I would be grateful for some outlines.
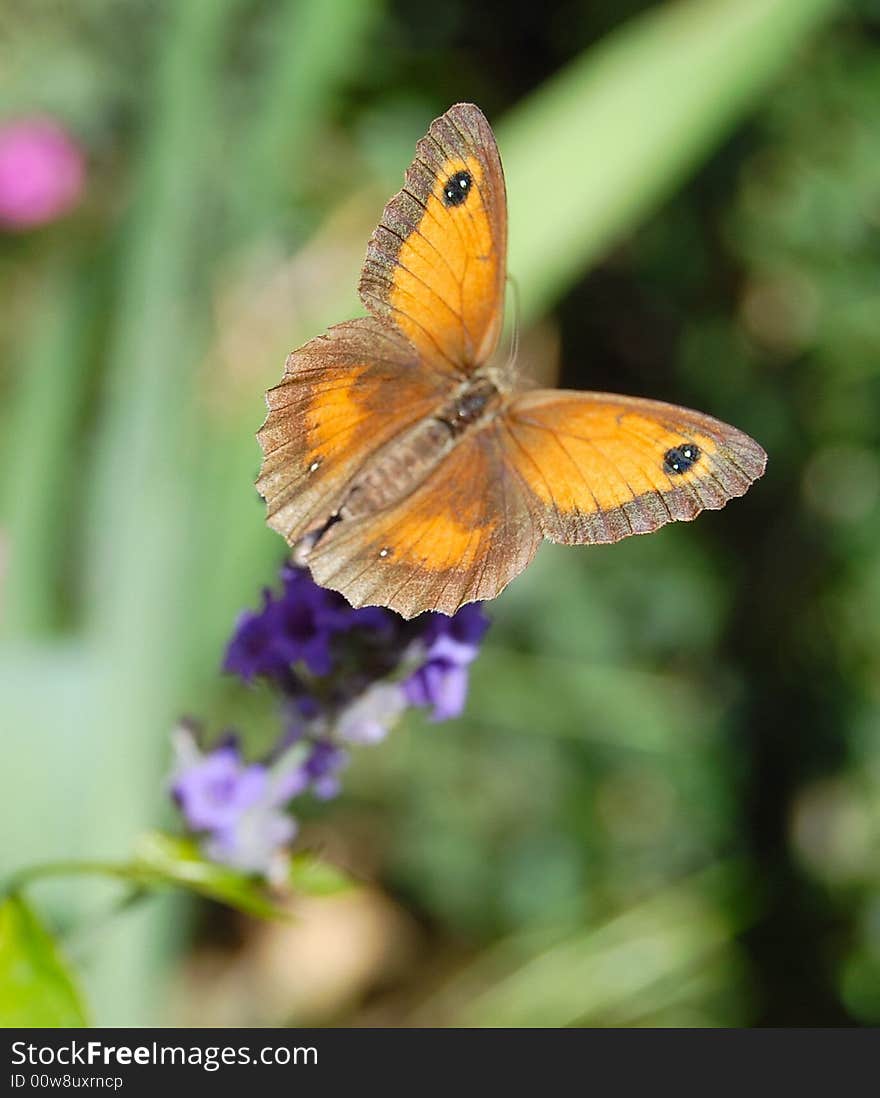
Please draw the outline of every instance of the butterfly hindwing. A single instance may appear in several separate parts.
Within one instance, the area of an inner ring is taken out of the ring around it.
[[[481,110],[470,104],[457,104],[435,121],[417,147],[415,159],[405,174],[405,187],[389,201],[369,244],[359,288],[362,301],[373,314],[390,319],[407,337],[425,361],[436,363],[454,377],[462,377],[486,361],[495,349],[502,325],[505,278],[507,213],[503,172],[494,136]]]
[[[467,434],[411,495],[396,505],[368,519],[349,524],[343,521],[331,528],[308,557],[308,566],[318,583],[340,591],[355,606],[379,603],[409,618],[429,608],[452,615],[465,602],[494,598],[530,562],[543,536],[519,480],[505,469],[502,442],[494,424]]]

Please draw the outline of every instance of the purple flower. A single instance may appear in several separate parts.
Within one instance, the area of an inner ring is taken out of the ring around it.
[[[451,617],[440,614],[431,614],[420,642],[424,647],[423,663],[405,682],[403,687],[406,698],[411,705],[432,708],[431,721],[441,721],[460,716],[465,706],[469,678],[468,665],[477,657],[480,643],[489,625],[480,604],[468,604]]]
[[[265,768],[258,765],[245,765],[235,742],[227,740],[206,755],[200,752],[192,735],[184,731],[179,734],[175,743],[177,758],[171,786],[172,794],[190,828],[195,831],[209,830],[225,827],[262,797],[267,781]]]
[[[433,660],[426,663],[407,680],[404,686],[406,698],[412,706],[431,708],[430,720],[437,722],[460,716],[463,711],[467,695],[468,681],[468,672],[466,667],[443,660]]]
[[[202,836],[202,846],[209,857],[236,868],[252,872],[268,873],[296,832],[296,821],[283,809],[299,788],[295,779],[301,770],[304,748],[294,747],[285,752],[271,765],[245,763],[235,740],[229,737],[209,751],[201,751],[192,728],[180,727],[174,741],[176,758],[171,780],[171,792],[189,828]]]
[[[21,119],[0,126],[0,224],[15,230],[26,230],[55,220],[72,208],[79,200],[84,186],[85,168],[83,155],[65,130],[50,118],[34,117]]]
[[[257,677],[282,678],[289,674],[293,665],[301,663],[314,675],[328,674],[332,665],[330,647],[331,630],[321,619],[322,591],[314,585],[286,583],[280,598],[265,590],[263,608],[258,611],[245,611],[239,618],[224,660],[224,669],[237,674],[247,682]]]
[[[235,673],[248,682],[259,676],[280,676],[287,672],[289,665],[278,650],[276,625],[272,608],[271,594],[267,589],[264,593],[264,606],[262,611],[245,611],[239,616],[233,636],[228,646],[223,664],[224,670]]]
[[[386,638],[395,625],[394,615],[378,606],[355,610],[339,595],[316,585],[306,570],[287,565],[282,569],[282,589],[279,595],[264,590],[263,608],[258,611],[247,611],[239,618],[224,659],[224,669],[250,681],[260,676],[290,683],[291,669],[300,663],[314,676],[326,676],[331,673],[339,653],[339,642],[345,634],[372,634]]]
[[[301,586],[294,596],[285,591],[285,597],[271,606],[276,632],[275,646],[278,654],[289,666],[301,662],[313,675],[325,675],[330,672],[332,665],[330,646],[331,629],[322,619],[322,605],[318,588]]]

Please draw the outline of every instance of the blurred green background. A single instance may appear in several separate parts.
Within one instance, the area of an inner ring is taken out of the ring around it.
[[[534,565],[490,608],[495,624],[474,672],[467,716],[440,728],[411,721],[382,746],[357,753],[341,800],[312,809],[302,841],[366,882],[356,893],[300,903],[294,925],[258,924],[208,903],[157,900],[92,927],[107,889],[79,881],[43,888],[40,901],[83,979],[98,1023],[121,1025],[854,1025],[880,1022],[880,3],[821,0],[575,0],[537,5],[311,0],[81,0],[75,5],[0,4],[0,122],[48,113],[85,149],[89,174],[79,207],[52,225],[0,234],[0,699],[3,869],[53,857],[125,857],[137,834],[164,821],[169,729],[181,711],[248,728],[255,746],[271,729],[268,700],[222,680],[217,669],[234,618],[272,577],[283,552],[253,489],[264,389],[279,378],[286,352],[328,324],[360,312],[354,291],[367,237],[430,120],[458,99],[478,102],[497,129],[510,196],[510,264],[532,353],[546,368],[557,348],[564,384],[668,399],[705,410],[752,433],[771,455],[767,476],[725,511],[608,548],[543,549]]]

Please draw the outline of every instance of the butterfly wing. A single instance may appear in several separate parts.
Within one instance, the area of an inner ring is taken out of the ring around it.
[[[419,362],[416,352],[400,332],[375,318],[368,317],[335,326],[288,356],[283,380],[266,394],[270,412],[258,435],[264,457],[257,488],[268,504],[268,524],[286,537],[291,546],[325,522],[337,511],[349,484],[376,451],[433,410],[445,389],[446,379]]]
[[[412,494],[399,504],[366,520],[334,525],[308,555],[307,563],[317,583],[338,590],[355,606],[380,604],[409,618],[428,609],[453,614],[463,603],[495,597],[532,559],[543,535],[519,478],[504,468],[503,441],[494,423],[468,433]]]
[[[548,540],[569,544],[615,542],[628,535],[652,532],[669,521],[692,519],[704,509],[717,509],[746,490],[765,471],[766,453],[751,437],[707,415],[660,402],[600,393],[535,390],[512,399],[499,421],[505,435],[505,466],[516,473]]]
[[[502,323],[507,241],[506,195],[502,168],[494,135],[483,113],[473,104],[456,104],[434,122],[418,145],[415,159],[406,173],[404,188],[390,200],[369,243],[359,289],[365,307],[379,317],[388,318],[408,337],[421,356],[459,379],[490,357],[498,342]]]

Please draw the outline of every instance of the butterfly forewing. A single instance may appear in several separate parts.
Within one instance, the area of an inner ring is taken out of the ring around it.
[[[404,188],[390,200],[370,241],[359,287],[362,301],[371,312],[391,320],[408,337],[425,361],[437,363],[453,377],[462,377],[486,361],[494,351],[501,330],[505,279],[507,209],[503,173],[494,135],[482,112],[471,104],[458,104],[437,119],[417,146],[416,158],[406,172]]]

